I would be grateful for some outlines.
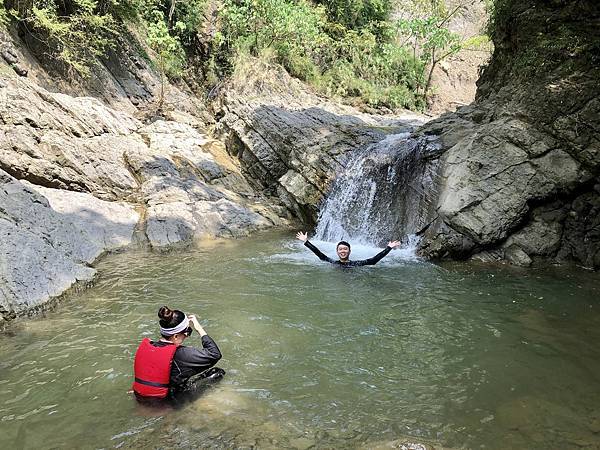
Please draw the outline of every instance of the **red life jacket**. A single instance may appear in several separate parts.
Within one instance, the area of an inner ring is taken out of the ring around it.
[[[139,395],[146,397],[152,397],[163,398],[167,396],[169,387],[171,363],[178,346],[174,344],[162,346],[153,346],[148,338],[144,338],[141,343],[136,352],[134,362],[134,374],[135,380],[133,384],[133,390]]]

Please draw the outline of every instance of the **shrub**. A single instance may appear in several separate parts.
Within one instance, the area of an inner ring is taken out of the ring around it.
[[[391,2],[382,0],[368,0],[351,2],[348,12],[341,6],[346,2],[320,1],[321,7],[315,7],[303,0],[227,0],[222,13],[223,23],[223,34],[218,45],[232,50],[232,54],[248,52],[256,56],[270,49],[274,52],[276,61],[280,63],[293,75],[311,83],[326,94],[359,98],[371,106],[404,107],[409,106],[415,108],[423,104],[414,92],[418,87],[423,85],[423,62],[395,43],[396,33],[391,23],[384,21],[389,15]],[[333,22],[332,18],[341,22]]]
[[[9,22],[9,15],[4,4],[4,0],[0,0],[0,26],[6,26]]]
[[[113,16],[100,8],[98,2],[93,0],[31,0],[27,2],[12,2],[8,0],[5,6],[13,6],[16,19],[23,24],[44,43],[50,54],[66,65],[67,68],[71,68],[85,76],[89,74],[89,65],[105,52],[108,47],[114,45],[114,37],[116,33],[116,24]]]

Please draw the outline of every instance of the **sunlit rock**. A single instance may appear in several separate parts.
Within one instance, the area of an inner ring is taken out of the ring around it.
[[[88,194],[45,188],[17,180],[0,170],[0,293],[0,311],[3,321],[43,306],[48,300],[61,294],[76,283],[90,281],[96,271],[88,265],[105,252],[128,245],[132,242],[134,232],[139,216],[132,205],[103,201]]]

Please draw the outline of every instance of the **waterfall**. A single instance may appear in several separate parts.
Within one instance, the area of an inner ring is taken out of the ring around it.
[[[422,136],[416,138],[410,133],[401,133],[388,136],[379,142],[355,151],[350,155],[345,169],[334,181],[330,192],[321,208],[315,234],[316,239],[333,242],[344,240],[364,245],[381,246],[392,240],[402,240],[405,246],[416,246],[415,235],[428,223],[435,212],[435,203],[437,199],[437,158],[430,158],[438,153],[440,147],[430,138]]]

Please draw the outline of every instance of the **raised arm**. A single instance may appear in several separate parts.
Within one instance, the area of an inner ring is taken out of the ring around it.
[[[334,263],[335,261],[327,256],[321,252],[318,248],[308,241],[307,233],[303,232],[297,232],[296,238],[304,242],[304,245],[312,251],[320,260],[325,261],[330,263]]]
[[[400,241],[390,241],[384,250],[383,250],[376,255],[370,258],[363,260],[353,261],[353,265],[359,266],[370,265],[374,265],[378,262],[389,253],[392,249],[397,247],[401,244]]]

